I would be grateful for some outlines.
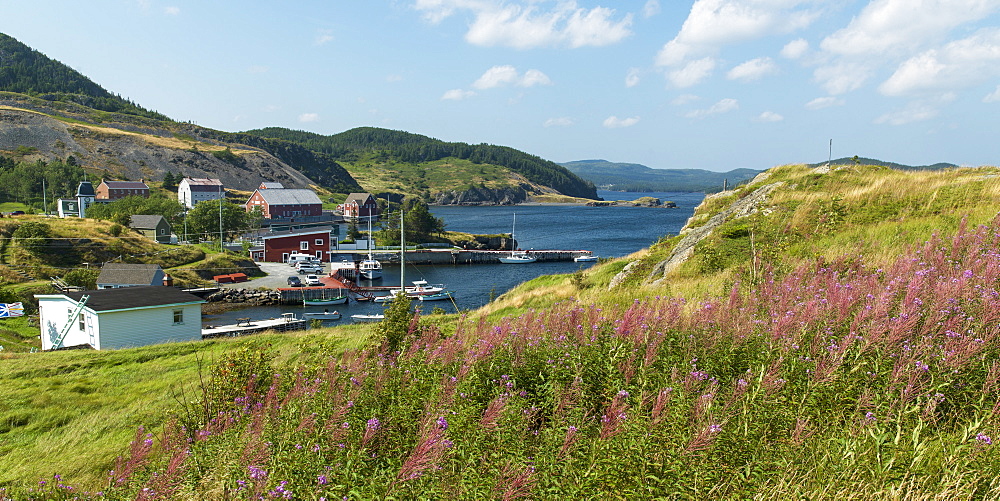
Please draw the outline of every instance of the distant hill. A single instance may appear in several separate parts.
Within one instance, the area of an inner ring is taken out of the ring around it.
[[[867,165],[882,166],[900,170],[937,170],[960,167],[958,165],[947,163],[937,163],[929,165],[917,166],[911,166],[892,162],[888,162],[870,158],[858,157],[856,160],[852,157],[844,157],[825,162],[821,162],[807,165],[810,167],[817,167],[830,163],[830,165],[852,165],[856,163],[860,165]]]
[[[717,192],[722,190],[725,181],[731,187],[751,179],[762,171],[750,169],[737,169],[727,172],[716,172],[698,169],[653,169],[640,164],[628,163],[616,163],[603,160],[581,160],[559,164],[585,179],[604,189],[619,191],[633,191],[637,192],[656,191],[705,192]]]
[[[341,162],[354,163],[364,160],[368,163],[381,169],[393,169],[395,164],[430,164],[447,159],[466,161],[476,165],[491,165],[507,169],[535,185],[548,187],[568,196],[593,199],[597,198],[595,186],[557,163],[509,147],[486,144],[471,145],[459,142],[447,142],[414,133],[370,127],[360,127],[329,136],[281,128],[269,128],[247,131],[243,134],[280,139],[296,143],[313,150],[324,153]]]

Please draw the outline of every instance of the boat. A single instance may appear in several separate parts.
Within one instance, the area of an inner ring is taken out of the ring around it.
[[[350,317],[356,322],[377,322],[382,320],[386,317],[382,314],[355,314]]]
[[[574,257],[574,262],[594,262],[598,261],[599,258],[597,256],[589,255],[580,255],[582,256],[578,256]]]
[[[342,304],[346,304],[348,301],[348,296],[339,296],[331,298],[311,299],[303,299],[303,306],[325,306]]]
[[[405,288],[406,293],[411,296],[428,295],[442,292],[446,289],[441,285],[430,285],[424,280],[420,280],[416,281],[413,281],[414,286]]]
[[[358,269],[359,272],[364,279],[371,280],[381,279],[383,275],[381,263],[373,257],[371,250],[373,246],[371,236],[371,217],[369,217],[368,224],[369,227],[368,231],[369,241],[368,246],[369,252],[366,259],[360,262]]]
[[[514,222],[512,223],[511,242],[511,252],[509,256],[499,258],[499,262],[506,264],[521,264],[532,263],[536,261],[535,257],[531,256],[525,251],[519,251],[515,250],[514,230],[516,225],[516,213],[514,216]]]
[[[440,293],[431,294],[427,294],[416,296],[421,301],[429,301],[450,300],[453,296],[452,292],[448,291],[438,292]]]
[[[331,312],[325,310],[322,312],[307,312],[303,314],[304,317],[309,319],[330,320],[339,320],[342,316],[339,312],[335,311]]]

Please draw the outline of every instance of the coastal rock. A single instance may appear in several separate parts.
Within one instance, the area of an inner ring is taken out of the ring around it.
[[[671,201],[663,202],[659,199],[654,197],[642,197],[632,201],[595,201],[586,203],[585,206],[602,207],[642,207],[665,208],[676,208],[677,204]]]
[[[215,302],[236,303],[254,305],[276,305],[281,304],[281,293],[277,291],[250,289],[229,288],[223,289],[206,297],[206,301],[211,302]]]
[[[433,204],[438,205],[513,205],[525,202],[530,192],[521,186],[516,187],[498,188],[471,188],[463,191],[452,190],[439,193],[434,196]]]
[[[512,248],[517,248],[517,244],[516,240],[512,242],[510,238],[506,236],[496,235],[474,235],[472,240],[464,240],[456,242],[456,245],[465,249],[476,250],[508,250]]]

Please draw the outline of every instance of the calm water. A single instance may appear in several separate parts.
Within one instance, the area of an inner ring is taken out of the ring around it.
[[[646,208],[561,206],[472,207],[431,207],[431,213],[443,219],[447,230],[483,234],[510,233],[516,212],[515,237],[522,249],[589,250],[600,257],[621,257],[647,247],[662,236],[676,235],[704,197],[702,193],[635,193],[598,191],[599,196],[607,200],[632,200],[646,195],[675,202],[679,207],[673,209]],[[422,279],[434,284],[444,284],[455,293],[454,304],[447,301],[414,303],[427,312],[438,306],[450,312],[477,308],[523,282],[542,275],[569,273],[592,264],[568,262],[538,262],[524,265],[410,265],[405,268],[407,282]],[[288,306],[284,307],[260,307],[204,317],[204,324],[234,324],[236,318],[250,316],[256,319],[275,317],[286,311],[301,313],[307,310],[303,307]],[[384,309],[383,304],[352,303],[330,307],[344,314],[343,322],[350,322],[349,315],[360,313],[377,313]],[[376,285],[394,286],[400,284],[399,265],[386,264],[383,277]]]

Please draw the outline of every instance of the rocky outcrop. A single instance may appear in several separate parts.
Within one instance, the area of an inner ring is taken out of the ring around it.
[[[646,280],[653,286],[662,285],[668,274],[679,266],[692,256],[696,245],[702,240],[710,235],[712,231],[728,220],[742,217],[755,213],[766,200],[768,195],[774,190],[784,184],[782,181],[761,186],[749,194],[733,202],[729,207],[712,217],[704,224],[695,228],[689,227],[690,223],[682,230],[683,238],[674,248],[668,258],[656,264]],[[609,289],[613,289],[625,281],[637,268],[638,260],[628,265],[611,280]],[[723,192],[712,197],[729,195],[733,192]],[[766,179],[766,176],[759,179]]]
[[[278,305],[283,303],[280,291],[267,290],[228,288],[229,289],[222,289],[206,297],[206,301],[211,302],[219,302],[245,304],[252,305]]]
[[[585,206],[602,207],[642,207],[665,208],[676,208],[677,204],[671,201],[663,202],[659,199],[654,197],[642,197],[632,201],[595,201],[586,203]]]
[[[508,250],[513,248],[517,248],[517,244],[516,240],[512,242],[510,238],[506,236],[492,235],[474,235],[472,240],[466,240],[456,241],[455,245],[464,249],[473,250]]]
[[[529,195],[529,191],[522,186],[517,187],[495,188],[471,188],[463,191],[453,190],[437,193],[432,203],[436,205],[513,205],[525,202]]]

